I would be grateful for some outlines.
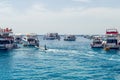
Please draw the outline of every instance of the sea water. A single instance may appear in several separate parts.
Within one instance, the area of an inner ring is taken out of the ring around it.
[[[0,80],[120,80],[120,51],[118,50],[113,50],[105,51],[102,49],[92,49],[90,46],[91,40],[86,39],[79,36],[77,36],[77,40],[75,41],[63,41],[63,36],[62,39],[60,41],[56,40],[42,40],[43,36],[39,36],[40,41],[40,45],[42,46],[46,45],[48,49],[47,51],[42,50],[34,48],[22,47],[21,48],[8,51],[0,51]]]

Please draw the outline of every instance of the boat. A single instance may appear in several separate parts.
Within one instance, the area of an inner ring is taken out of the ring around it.
[[[20,33],[17,34],[17,32],[14,37],[15,43],[21,44],[22,42],[22,34]]]
[[[26,35],[25,35],[22,40],[23,46],[34,46],[35,48],[35,46],[39,47],[39,42],[37,34],[33,33],[31,33]]]
[[[75,41],[76,40],[76,36],[74,35],[65,35],[64,40],[65,41]]]
[[[103,42],[100,36],[94,36],[93,41],[91,45],[92,48],[103,48]]]
[[[120,38],[119,33],[117,29],[107,29],[106,32],[106,42],[104,48],[106,48],[106,47],[110,49],[120,49]]]
[[[47,33],[46,36],[45,34],[43,39],[46,40],[56,40],[56,39],[60,40],[60,35],[57,33]]]
[[[17,46],[14,42],[14,38],[12,34],[13,34],[12,29],[6,28],[5,29],[1,28],[0,29],[0,50],[7,50],[15,48],[17,48]]]

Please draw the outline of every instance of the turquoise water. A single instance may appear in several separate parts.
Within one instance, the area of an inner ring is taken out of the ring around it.
[[[0,80],[120,80],[120,51],[115,50],[105,51],[102,49],[91,49],[90,47],[90,43],[91,41],[89,40],[78,36],[77,39],[77,41],[73,42],[68,42],[63,41],[63,37],[61,41],[56,40],[52,41],[50,41],[42,40],[42,36],[40,36],[40,45],[44,46],[46,44],[49,49],[47,51],[43,51],[38,49],[32,48],[26,48],[22,47],[19,49],[17,49],[9,51],[0,51]]]

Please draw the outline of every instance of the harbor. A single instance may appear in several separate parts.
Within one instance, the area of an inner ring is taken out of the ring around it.
[[[40,79],[43,80],[56,79],[54,80],[61,79],[66,79],[70,80],[77,79],[81,80],[92,79],[99,79],[103,80],[106,79],[115,80],[113,79],[119,80],[119,69],[120,62],[119,64],[120,58],[120,51],[112,49],[113,50],[106,51],[103,49],[95,48],[91,48],[90,44],[92,40],[84,38],[78,35],[76,41],[73,42],[69,41],[63,41],[64,37],[62,36],[60,41],[56,40],[53,41],[49,40],[43,40],[43,36],[38,36],[40,43],[41,46],[44,46],[44,44],[48,44],[47,45],[48,50],[44,51],[40,49],[28,47],[25,47],[21,46],[21,48],[4,51],[0,51],[0,63],[2,64],[0,67],[0,75],[1,75],[0,79],[8,80],[10,79],[17,80],[21,79],[20,80],[24,79],[27,80],[33,79],[32,80]]]
[[[120,0],[0,0],[0,80],[120,80],[120,21]]]
[[[119,65],[120,48],[119,50],[120,44],[119,33],[117,29],[107,29],[105,33],[105,35],[91,35],[93,36],[87,35],[59,35],[59,39],[56,38],[56,36],[51,36],[44,39],[45,35],[40,35],[33,33],[31,33],[24,35],[20,33],[15,35],[13,30],[9,28],[1,28],[0,47],[0,63],[2,64],[0,67],[0,76],[1,74],[0,80],[5,79],[11,79],[16,80],[20,79],[21,80],[23,79],[28,80],[33,79],[31,80],[40,79],[45,80],[52,79],[67,79],[71,80],[76,79],[82,80],[89,79],[96,79],[98,78],[102,80],[103,79],[119,79]],[[102,73],[97,73],[97,72],[101,72]],[[57,34],[58,36],[58,33],[54,33]]]

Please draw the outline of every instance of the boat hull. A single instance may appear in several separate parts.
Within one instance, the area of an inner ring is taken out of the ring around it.
[[[12,44],[10,45],[6,47],[7,46],[1,46],[0,44],[0,50],[8,50],[12,49],[17,48],[17,46]]]
[[[103,45],[95,45],[91,44],[91,48],[103,48]]]
[[[52,39],[52,37],[50,38],[45,38],[45,40],[55,40],[54,36]]]
[[[39,44],[23,44],[23,46],[27,46],[32,47],[39,46]]]
[[[120,49],[120,47],[116,46],[113,47],[107,46],[103,48],[115,49]]]
[[[74,39],[64,39],[64,41],[77,41]]]

